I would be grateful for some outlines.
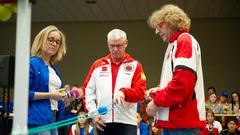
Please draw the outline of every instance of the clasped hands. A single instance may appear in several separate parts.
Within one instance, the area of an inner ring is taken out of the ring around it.
[[[150,100],[151,100],[147,105],[146,111],[149,116],[155,116],[157,111],[157,107],[154,102],[150,96],[150,94],[154,93],[158,91],[159,91],[159,87],[156,87],[152,88],[146,91],[145,93],[145,97]]]

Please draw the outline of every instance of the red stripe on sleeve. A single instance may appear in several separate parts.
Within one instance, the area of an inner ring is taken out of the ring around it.
[[[186,58],[190,58],[192,55],[192,41],[190,35],[186,34],[183,34],[182,37],[181,35],[177,41],[177,48],[175,56],[175,58],[183,57]]]
[[[195,86],[196,76],[193,72],[185,69],[177,69],[174,71],[173,78],[168,84],[165,88],[160,91],[159,91],[152,95],[153,97],[154,102],[157,106],[166,107],[174,106],[180,104],[191,94],[193,94],[194,86]]]

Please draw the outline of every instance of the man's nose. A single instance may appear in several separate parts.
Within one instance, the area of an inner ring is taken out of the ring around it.
[[[160,32],[156,27],[155,30],[155,34],[158,34]]]
[[[119,47],[115,46],[113,48],[114,51],[118,50],[118,48]]]

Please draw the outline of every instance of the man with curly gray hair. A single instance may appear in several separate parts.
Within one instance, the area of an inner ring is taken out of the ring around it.
[[[205,109],[204,90],[200,46],[196,40],[189,32],[190,25],[191,23],[190,19],[184,11],[177,6],[170,4],[165,5],[151,15],[148,22],[151,27],[155,29],[155,33],[160,36],[163,42],[168,42],[167,50],[165,54],[159,86],[152,88],[147,91],[147,96],[153,100],[148,105],[146,110],[148,114],[155,117],[155,126],[159,128],[163,128],[163,135],[195,135],[199,134],[200,128],[204,127],[205,121]]]

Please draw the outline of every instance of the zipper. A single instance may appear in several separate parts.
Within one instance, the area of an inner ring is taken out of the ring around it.
[[[112,122],[114,122],[114,105],[113,103],[112,105]],[[113,99],[114,95],[112,93],[112,104],[113,102]]]

